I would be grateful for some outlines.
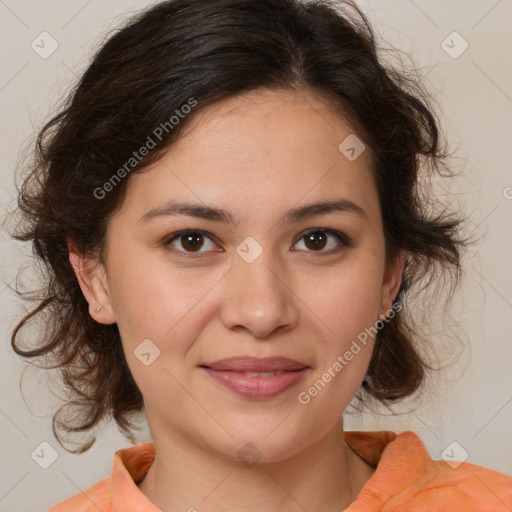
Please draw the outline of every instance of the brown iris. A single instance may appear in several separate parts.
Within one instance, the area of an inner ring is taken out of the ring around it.
[[[304,236],[304,238],[306,241],[306,245],[311,249],[322,249],[325,247],[327,238],[326,234],[322,232],[316,231]],[[312,243],[312,248],[307,244]]]
[[[182,246],[185,250],[190,251],[195,251],[201,248],[203,244],[202,239],[203,235],[199,233],[192,233],[184,235],[180,236]]]

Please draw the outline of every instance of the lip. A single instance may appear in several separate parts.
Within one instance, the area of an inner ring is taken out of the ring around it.
[[[297,384],[309,370],[310,367],[292,359],[281,357],[258,358],[246,356],[242,357],[235,357],[201,365],[199,367],[213,379],[234,393],[245,398],[258,399],[272,398],[282,393]],[[246,376],[243,372],[279,372],[283,372],[279,375],[271,376]]]
[[[298,383],[310,369],[304,368],[300,370],[294,370],[284,371],[281,375],[269,377],[259,376],[249,377],[240,372],[215,370],[205,367],[201,367],[208,375],[234,393],[245,398],[258,399],[272,398],[282,393]]]
[[[238,356],[202,364],[199,366],[207,367],[213,370],[222,371],[253,372],[261,372],[285,370],[287,371],[298,370],[309,367],[298,361],[284,357],[279,356],[271,357],[259,358],[251,356]]]

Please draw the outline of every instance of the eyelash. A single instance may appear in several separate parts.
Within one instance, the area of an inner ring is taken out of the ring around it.
[[[324,228],[314,228],[304,231],[294,244],[295,245],[311,234],[318,233],[333,235],[343,246],[326,251],[306,251],[314,257],[322,257],[332,255],[338,253],[345,248],[353,246],[352,240],[343,233],[336,230]],[[185,257],[193,259],[201,257],[201,255],[210,251],[195,252],[189,252],[177,249],[171,246],[172,242],[179,239],[184,236],[190,234],[196,234],[204,236],[214,242],[215,238],[208,232],[198,229],[187,229],[171,234],[162,241],[162,245],[169,250]]]

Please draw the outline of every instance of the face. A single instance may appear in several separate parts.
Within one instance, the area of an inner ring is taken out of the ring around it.
[[[360,386],[368,366],[374,342],[370,334],[362,344],[360,334],[373,327],[385,311],[389,310],[400,283],[400,265],[385,266],[385,245],[377,192],[371,170],[370,151],[354,144],[354,130],[322,100],[308,93],[253,92],[225,100],[199,112],[183,136],[159,161],[141,173],[130,175],[124,204],[109,222],[105,267],[98,264],[89,288],[82,287],[91,305],[91,314],[99,323],[118,323],[128,365],[143,396],[154,440],[166,435],[234,457],[248,441],[257,447],[264,461],[276,461],[288,457],[326,436],[339,423],[341,414]],[[254,366],[253,359],[282,357],[296,362],[286,367],[282,360],[270,361],[271,366]],[[214,362],[235,357],[244,359],[227,366]],[[282,369],[281,375],[252,373]],[[309,205],[328,202],[336,206],[329,208]],[[179,211],[178,203],[190,207]]]

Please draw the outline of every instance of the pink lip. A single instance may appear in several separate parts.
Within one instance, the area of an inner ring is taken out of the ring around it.
[[[239,396],[255,399],[270,398],[278,395],[298,383],[308,371],[309,367],[297,361],[282,357],[259,358],[249,357],[235,357],[210,363],[201,366],[212,378]],[[268,372],[270,371],[283,371],[280,375],[267,377],[263,376],[246,376],[243,372]]]
[[[270,398],[278,395],[299,382],[308,370],[308,367],[301,370],[284,371],[281,375],[269,377],[259,376],[250,377],[238,372],[230,371],[219,371],[204,367],[202,368],[214,379],[235,393],[241,396],[254,399],[265,398]]]

